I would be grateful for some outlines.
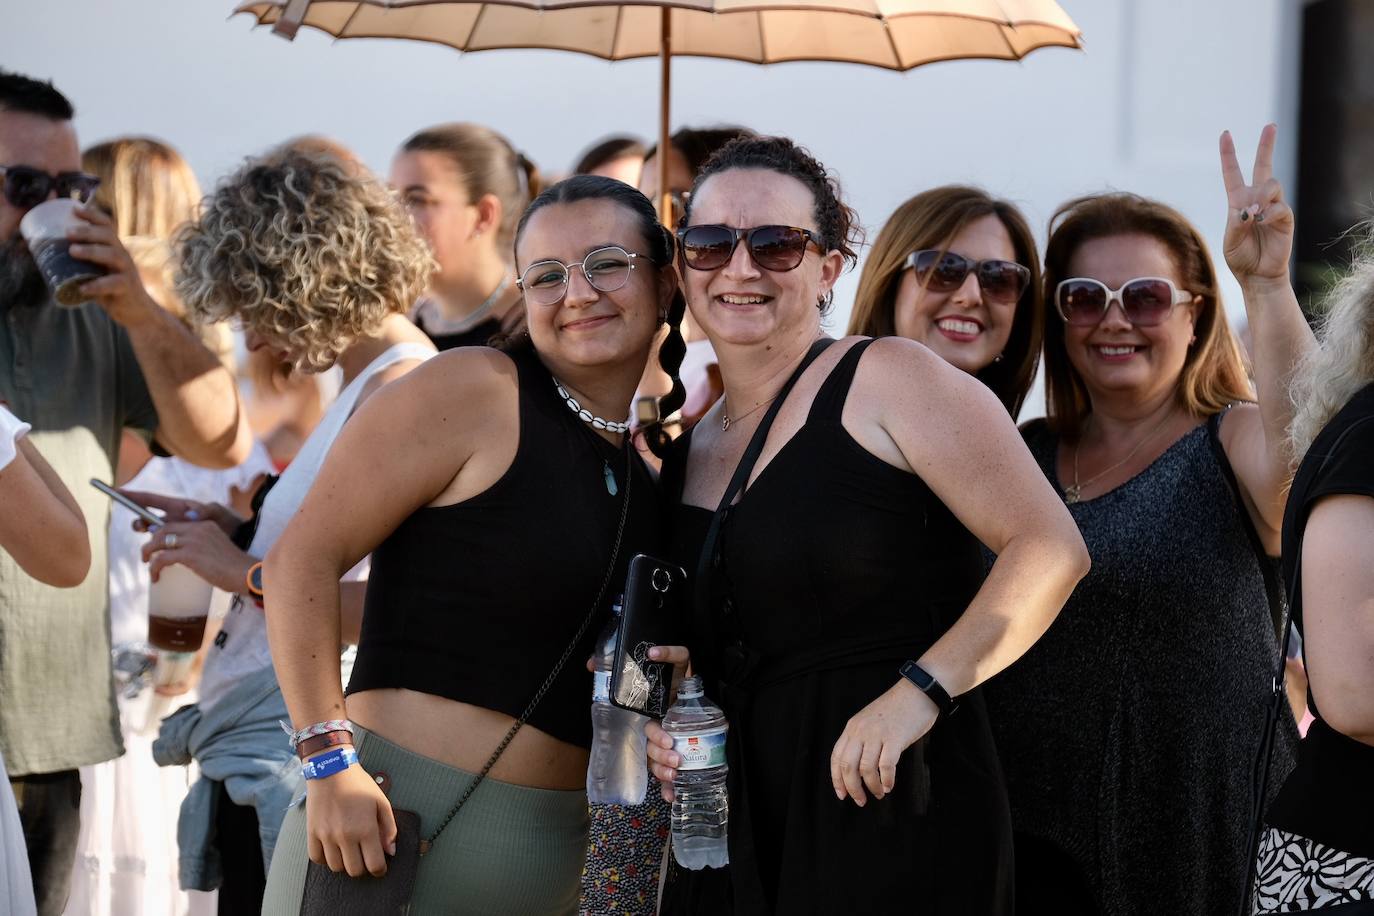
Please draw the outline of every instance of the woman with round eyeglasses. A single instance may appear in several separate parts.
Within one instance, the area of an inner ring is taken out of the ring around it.
[[[856,221],[827,169],[785,138],[737,140],[718,154],[698,178],[679,237],[687,302],[720,358],[726,394],[671,450],[661,482],[675,507],[670,555],[696,579],[684,646],[664,649],[659,657],[691,664],[727,717],[729,867],[698,871],[670,868],[663,913],[921,912],[998,914],[1010,912],[1010,823],[999,767],[978,684],[1018,657],[1044,631],[1086,567],[1086,554],[1067,513],[1026,452],[1003,405],[985,387],[910,340],[825,339],[820,324],[835,281],[854,253]],[[669,788],[681,759],[661,728],[649,725],[651,771]],[[978,540],[997,545],[1003,556],[985,581]]]
[[[1293,219],[1271,170],[1275,127],[1262,132],[1251,185],[1244,180],[1229,134],[1222,136],[1221,158],[1229,209],[1225,259],[1240,283],[1255,342],[1255,392],[1221,306],[1214,269],[1201,235],[1181,214],[1164,204],[1120,192],[1067,202],[1054,217],[1045,259],[1046,288],[1052,298],[1045,334],[1048,418],[1025,426],[1027,445],[1072,512],[1092,555],[1093,566],[1047,634],[1026,656],[988,686],[988,704],[1007,776],[1016,836],[1018,906],[1032,912],[1216,915],[1238,912],[1244,895],[1256,749],[1269,704],[1278,595],[1274,564],[1289,468],[1284,436],[1292,411],[1284,386],[1297,357],[1313,342],[1287,280]],[[1295,726],[1285,706],[1276,759],[1280,774],[1291,764]]]
[[[952,185],[925,191],[902,204],[887,221],[866,258],[849,324],[849,333],[873,337],[900,336],[923,343],[948,362],[974,376],[991,388],[1014,418],[1018,413],[1038,369],[1043,325],[1040,266],[1034,235],[1017,207],[976,188]]]
[[[412,913],[557,914],[575,912],[588,837],[586,778],[592,727],[586,709],[592,679],[584,665],[633,555],[659,551],[660,516],[653,478],[626,438],[625,412],[659,327],[680,320],[684,305],[672,262],[673,242],[647,199],[632,187],[602,176],[576,176],[543,191],[526,210],[515,231],[515,258],[529,333],[509,352],[477,347],[448,351],[373,397],[345,428],[309,496],[265,562],[268,624],[293,727],[309,735],[302,756],[338,755],[338,773],[308,780],[306,803],[288,814],[269,877],[265,914],[299,912],[309,860],[355,878],[384,874],[398,839],[397,812],[414,812],[424,844],[410,902]],[[339,633],[338,572],[370,552],[373,560],[357,660],[345,698],[329,653]]]

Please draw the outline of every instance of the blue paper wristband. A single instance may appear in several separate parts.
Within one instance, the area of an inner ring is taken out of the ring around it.
[[[302,767],[302,775],[308,780],[325,778],[338,773],[359,762],[355,748],[339,748],[305,761]]]

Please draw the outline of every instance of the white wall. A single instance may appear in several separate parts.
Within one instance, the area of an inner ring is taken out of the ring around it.
[[[795,137],[840,173],[852,202],[873,234],[900,201],[929,186],[955,181],[976,183],[1022,204],[1039,234],[1057,204],[1075,194],[1111,187],[1161,197],[1195,219],[1218,252],[1226,209],[1217,168],[1216,138],[1224,127],[1235,132],[1246,169],[1260,128],[1270,119],[1281,122],[1277,175],[1291,185],[1296,114],[1298,0],[1060,0],[1086,34],[1086,52],[1046,49],[1021,62],[963,61],[931,65],[903,75],[833,63],[766,66],[685,58],[675,62],[673,126],[735,122]],[[243,16],[227,19],[233,0],[5,0],[0,22],[0,66],[53,79],[78,107],[77,125],[84,143],[130,132],[156,134],[181,148],[207,183],[254,151],[296,134],[319,131],[342,139],[383,173],[395,146],[417,128],[444,120],[471,120],[494,125],[549,171],[565,170],[583,147],[609,131],[654,135],[657,123],[657,61],[615,63],[560,52],[498,51],[463,56],[442,46],[379,40],[335,41],[308,29],[288,44]],[[834,326],[843,328],[857,276],[849,276],[838,291]],[[1239,295],[1229,284],[1229,311],[1240,314]]]

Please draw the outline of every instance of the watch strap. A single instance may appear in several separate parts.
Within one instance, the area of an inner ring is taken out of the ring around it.
[[[941,716],[951,716],[959,707],[955,701],[941,684],[915,661],[908,660],[899,668],[899,673],[929,697],[938,706]]]

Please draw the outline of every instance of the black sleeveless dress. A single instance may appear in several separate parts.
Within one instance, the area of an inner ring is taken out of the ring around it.
[[[982,570],[978,543],[917,476],[890,466],[861,447],[841,425],[841,411],[866,341],[846,352],[818,393],[806,422],[732,508],[722,528],[716,586],[729,594],[703,617],[692,612],[687,643],[707,691],[729,717],[729,868],[688,872],[671,862],[663,914],[860,913],[997,914],[1010,913],[1011,852],[1008,804],[982,698],[976,690],[961,698],[960,709],[900,757],[894,792],[861,808],[836,798],[830,778],[829,757],[848,720],[898,682],[900,663],[920,655],[958,618],[980,586]],[[688,571],[695,570],[712,512],[680,503],[690,436],[683,436],[664,468],[664,493],[674,500],[671,554]]]
[[[1239,912],[1243,896],[1255,763],[1278,652],[1266,578],[1277,588],[1277,563],[1263,556],[1248,517],[1238,502],[1233,474],[1217,439],[1218,416],[1181,437],[1143,472],[1105,495],[1068,506],[1089,550],[1093,564],[1045,635],[1019,660],[987,683],[985,690],[1009,791],[1016,833],[1018,905],[1037,911],[1051,905],[1054,913],[1118,916],[1224,916]],[[1049,480],[1062,492],[1056,471],[1058,439],[1043,420],[1026,424],[1022,435]],[[1276,740],[1275,783],[1291,768],[1297,729],[1291,715],[1285,714]]]

